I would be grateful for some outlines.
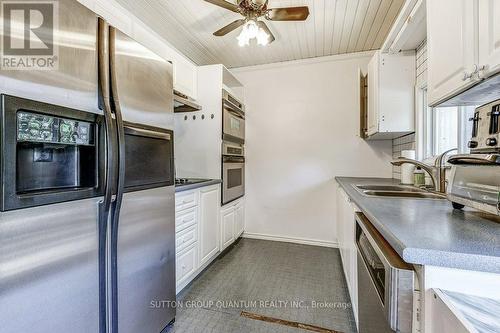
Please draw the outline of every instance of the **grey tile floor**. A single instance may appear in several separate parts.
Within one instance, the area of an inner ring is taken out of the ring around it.
[[[240,316],[241,311],[245,311],[271,317],[308,324],[347,333],[356,332],[348,291],[342,270],[339,251],[334,249],[278,242],[247,239],[242,239],[227,253],[216,261],[178,296],[179,304],[175,323],[168,333],[195,332],[306,332],[306,331],[277,324],[258,321]]]

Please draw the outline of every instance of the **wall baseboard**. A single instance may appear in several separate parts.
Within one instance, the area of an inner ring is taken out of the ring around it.
[[[280,236],[264,234],[244,232],[242,236],[243,238],[256,239],[274,241],[294,243],[299,244],[317,246],[333,248],[338,248],[338,243],[334,242],[324,241],[311,239],[292,237]]]

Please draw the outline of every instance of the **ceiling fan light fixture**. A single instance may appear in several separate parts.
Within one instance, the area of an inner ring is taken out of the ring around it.
[[[269,38],[270,38],[269,34],[266,33],[263,29],[259,29],[259,31],[257,37],[257,43],[262,46],[265,46],[269,44]]]
[[[249,19],[244,25],[242,30],[237,38],[239,47],[249,46],[251,39],[256,39],[258,45],[264,46],[269,44],[269,39],[270,37],[268,33],[261,28],[259,26],[255,20]]]
[[[249,45],[250,39],[246,37],[248,36],[243,36],[243,34],[241,34],[237,37],[238,43],[238,44],[240,47],[244,47]]]

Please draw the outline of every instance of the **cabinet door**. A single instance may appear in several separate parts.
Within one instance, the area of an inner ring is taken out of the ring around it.
[[[485,66],[483,75],[488,76],[496,72],[500,71],[500,1],[496,0],[480,0],[479,5],[479,66]]]
[[[356,319],[357,319],[357,306],[358,302],[357,291],[357,254],[355,228],[356,224],[355,219],[355,210],[352,204],[348,202],[348,204],[346,207],[346,239],[347,237],[346,244],[348,260],[350,266],[349,269],[349,275],[348,279],[350,297],[351,297],[352,308]]]
[[[193,277],[193,275],[197,268],[197,248],[196,243],[184,251],[177,254],[176,259],[176,279],[177,293],[182,289],[178,287]]]
[[[477,0],[428,0],[427,6],[428,58],[428,79],[429,103],[433,104],[464,89],[474,83],[475,78],[464,78],[473,72],[476,63],[477,45],[476,29],[477,19]]]
[[[197,95],[197,70],[196,66],[183,59],[175,59],[173,63],[174,89],[192,98],[196,99]]]
[[[337,237],[338,247],[341,255],[342,257],[343,252],[342,247],[343,249],[344,239],[344,234],[343,207],[344,207],[343,203],[344,197],[342,188],[340,186],[337,188],[336,199],[336,217]]]
[[[228,246],[234,242],[234,227],[235,215],[235,211],[234,207],[230,207],[230,208],[223,210],[221,214],[221,226],[222,224],[221,233],[222,233],[221,238],[222,242],[221,246],[221,250],[225,249]]]
[[[378,132],[379,123],[378,118],[378,103],[379,67],[379,55],[377,51],[370,61],[368,65],[368,85],[367,89],[368,109],[367,117],[368,135],[369,136]]]
[[[200,189],[200,217],[199,221],[200,237],[200,265],[202,265],[209,260],[212,256],[218,252],[219,248],[219,214],[220,210],[219,205],[220,200],[219,195],[219,187],[210,187]]]
[[[236,206],[235,211],[235,231],[234,229],[235,234],[234,237],[235,239],[241,236],[241,235],[244,231],[244,203],[242,202]]]

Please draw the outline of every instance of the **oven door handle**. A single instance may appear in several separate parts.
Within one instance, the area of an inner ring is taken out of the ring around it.
[[[231,102],[227,100],[223,100],[223,106],[225,110],[231,111],[241,116],[242,117],[244,117],[244,111],[236,105]]]
[[[233,115],[242,120],[246,120],[245,119],[244,113],[239,110],[234,109],[229,107],[226,105],[224,105],[224,110],[229,113]]]
[[[224,157],[223,155],[223,162],[226,163],[243,163],[245,162],[245,158],[240,156],[229,156],[225,155]]]

